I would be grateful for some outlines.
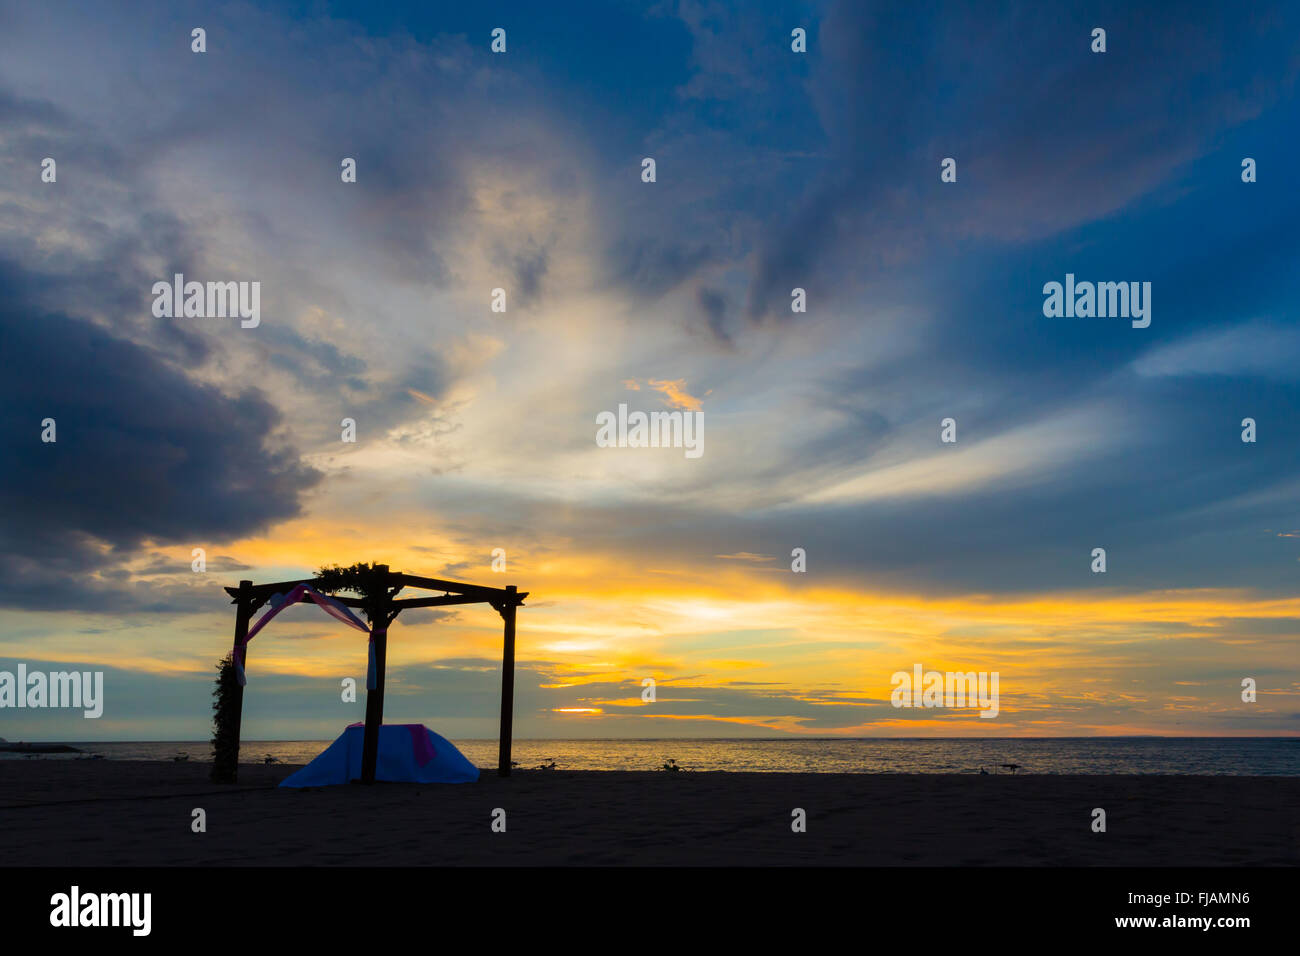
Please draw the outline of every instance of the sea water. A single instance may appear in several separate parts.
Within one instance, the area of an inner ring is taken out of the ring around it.
[[[824,738],[734,739],[514,740],[512,757],[522,769],[555,762],[560,770],[659,770],[670,759],[687,770],[744,772],[966,773],[1111,774],[1211,774],[1300,776],[1300,738],[1226,738],[1097,737],[1091,738]],[[194,761],[210,761],[210,745],[204,740],[73,744],[88,752],[111,759],[168,761],[183,753]],[[329,741],[243,741],[241,762],[260,762],[268,755],[280,764],[305,764],[327,747]],[[480,768],[496,768],[497,740],[453,740],[453,744]],[[40,759],[80,759],[78,755]],[[1017,764],[1016,772],[1004,764]]]

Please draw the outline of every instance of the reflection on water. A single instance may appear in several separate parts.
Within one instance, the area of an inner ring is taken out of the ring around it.
[[[1019,764],[1023,773],[1118,773],[1300,775],[1300,738],[1256,738],[852,739],[790,739],[535,740],[515,740],[513,756],[521,767],[531,768],[555,759],[559,770],[658,770],[669,757],[686,769],[730,771],[952,773],[1007,772],[1000,765]],[[78,743],[82,749],[112,759],[171,761],[179,753],[188,753],[193,761],[211,760],[207,742]],[[286,764],[305,764],[322,751],[329,741],[245,741],[241,754],[243,762],[260,762],[267,754]],[[453,741],[474,764],[487,769],[496,766],[496,740]],[[74,755],[40,759],[79,759]]]

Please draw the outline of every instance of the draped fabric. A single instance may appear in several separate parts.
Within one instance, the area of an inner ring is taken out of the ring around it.
[[[371,630],[348,608],[337,600],[305,584],[297,584],[286,594],[272,596],[269,602],[272,606],[249,630],[243,640],[236,640],[232,655],[239,686],[246,686],[244,666],[247,643],[280,612],[291,605],[311,600],[334,618],[369,635],[369,654],[367,678],[367,689],[375,689],[377,681],[374,642],[375,634],[383,634],[387,630],[382,627]]]

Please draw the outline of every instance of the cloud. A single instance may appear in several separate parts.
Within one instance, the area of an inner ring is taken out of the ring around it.
[[[725,296],[717,290],[704,287],[699,287],[696,291],[697,301],[706,318],[708,329],[717,341],[728,345],[732,343],[731,335],[727,328],[726,322],[727,314],[727,302]]]
[[[692,396],[686,390],[686,383],[684,379],[672,380],[660,380],[650,379],[647,384],[653,389],[660,392],[664,397],[669,407],[691,411],[699,411],[702,407],[701,399]]]
[[[134,550],[149,543],[211,545],[255,533],[301,512],[301,495],[319,481],[319,474],[301,464],[279,432],[279,415],[255,389],[228,396],[211,385],[197,383],[147,349],[112,336],[86,320],[22,307],[20,293],[29,279],[5,265],[0,268],[14,297],[0,305],[0,347],[13,363],[0,384],[0,435],[7,449],[23,449],[0,474],[0,506],[9,517],[0,544],[0,600],[13,607],[62,607],[115,599],[95,583],[101,573],[115,568]],[[42,421],[55,420],[57,442],[42,443]]]
[[[832,289],[839,297],[860,288],[860,279],[891,271],[968,238],[1022,243],[1111,217],[1170,181],[1180,168],[1217,146],[1216,137],[1276,104],[1293,86],[1298,65],[1283,36],[1296,25],[1294,12],[1279,3],[1248,17],[1206,17],[1171,31],[1163,14],[1135,7],[1108,10],[1109,52],[1093,55],[1088,45],[1095,12],[1018,3],[993,15],[979,7],[936,7],[920,13],[883,3],[834,2],[818,27],[808,92],[829,142],[827,167],[762,240],[747,305],[750,318],[792,317],[777,305],[793,286]],[[958,159],[958,183],[940,184],[939,163],[945,156]]]
[[[1164,377],[1206,375],[1235,376],[1253,376],[1292,381],[1300,377],[1300,370],[1295,363],[1295,356],[1300,354],[1300,330],[1273,322],[1254,321],[1192,335],[1144,353],[1133,364],[1134,371],[1143,376]]]

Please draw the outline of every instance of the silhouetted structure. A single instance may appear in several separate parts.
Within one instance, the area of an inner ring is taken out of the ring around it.
[[[361,610],[369,621],[373,643],[375,674],[374,687],[367,688],[362,770],[362,783],[374,783],[379,727],[383,721],[383,705],[387,628],[403,609],[486,603],[496,609],[504,619],[504,635],[498,772],[500,776],[510,776],[511,758],[516,611],[528,594],[512,586],[494,588],[422,577],[390,571],[387,565],[375,565],[365,571],[365,597],[333,596],[335,600],[347,607]],[[300,584],[318,586],[318,577],[291,581],[256,585],[243,579],[237,588],[225,587],[236,607],[235,646],[243,646],[246,656],[248,631],[253,615],[275,595],[284,594]],[[235,685],[233,708],[233,746],[237,762],[242,714],[243,685]],[[439,596],[395,599],[405,587],[445,592]]]

